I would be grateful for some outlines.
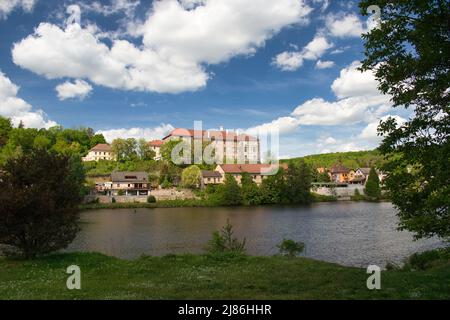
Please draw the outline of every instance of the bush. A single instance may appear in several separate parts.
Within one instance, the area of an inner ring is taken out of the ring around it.
[[[125,194],[124,190],[118,190],[118,196],[124,196]]]
[[[166,179],[168,178],[166,178],[161,185],[162,188],[164,189],[168,189],[172,187],[172,184]]]
[[[14,253],[26,258],[30,258],[65,248],[72,242],[80,229],[78,205],[81,203],[84,178],[84,170],[79,171],[82,166],[81,161],[67,156],[57,155],[41,149],[26,153],[16,158],[10,158],[4,166],[0,182],[0,243],[14,248],[16,252],[7,252],[10,254]]]
[[[149,195],[147,198],[147,203],[156,203],[156,199],[153,195]]]
[[[444,249],[439,249],[428,251],[421,253],[416,253],[411,256],[407,261],[406,266],[405,264],[405,269],[413,269],[424,270],[429,269],[435,266],[442,265],[448,265],[450,262],[450,248],[442,248]]]
[[[300,254],[304,251],[306,245],[302,242],[297,242],[293,240],[289,239],[283,239],[283,240],[280,245],[277,246],[281,255],[289,257],[294,257]]]
[[[365,191],[366,195],[372,198],[376,198],[377,199],[381,197],[381,190],[380,183],[377,172],[374,168],[371,168],[365,187]]]
[[[245,254],[245,248],[246,241],[245,237],[242,241],[240,241],[232,235],[234,234],[233,228],[228,219],[227,224],[222,228],[220,232],[218,231],[214,232],[212,240],[208,243],[207,250],[209,253],[214,254],[232,253],[235,254]]]
[[[116,199],[113,197],[111,200],[112,203],[116,203]]]

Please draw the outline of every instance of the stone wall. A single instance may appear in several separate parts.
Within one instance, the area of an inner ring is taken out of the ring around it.
[[[150,192],[150,195],[153,195],[157,201],[166,200],[171,200],[192,199],[196,197],[191,190],[187,189],[178,190],[176,189],[155,189]],[[111,203],[113,196],[117,203],[125,203],[134,202],[143,203],[147,202],[147,196],[117,196],[95,195],[96,196],[90,195],[91,196],[86,196],[84,202],[87,203],[95,201],[95,199],[98,199],[99,203]]]
[[[357,188],[359,192],[362,196],[364,193],[364,186],[362,185],[349,185],[346,187],[339,187],[333,188],[323,187],[313,188],[311,191],[320,195],[331,196],[335,196],[339,198],[337,199],[348,199],[352,196],[354,196],[355,191]]]

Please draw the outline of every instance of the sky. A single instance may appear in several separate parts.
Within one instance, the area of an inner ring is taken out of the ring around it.
[[[312,0],[107,0],[103,1],[73,0],[0,0],[0,116],[11,118],[14,125],[24,123],[26,127],[43,128],[59,125],[69,128],[90,127],[106,136],[108,141],[125,137],[160,139],[174,128],[193,128],[195,121],[202,121],[203,129],[223,129],[244,131],[256,135],[273,129],[279,132],[279,158],[285,158],[329,152],[367,150],[375,148],[380,142],[376,129],[380,120],[392,116],[401,123],[410,117],[406,110],[393,108],[389,97],[377,91],[377,81],[371,71],[362,73],[357,69],[364,58],[362,34],[377,26],[372,17],[360,16],[357,1]]]

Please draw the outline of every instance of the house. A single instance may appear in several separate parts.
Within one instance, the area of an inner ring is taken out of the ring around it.
[[[163,142],[174,140],[181,140],[189,143],[193,146],[195,142],[211,142],[214,147],[215,158],[222,161],[225,160],[233,160],[233,162],[244,163],[260,163],[260,142],[258,138],[245,134],[239,134],[233,131],[223,130],[218,131],[212,130],[198,130],[178,128],[170,132],[167,136],[163,138]]]
[[[222,175],[220,172],[216,171],[201,170],[201,179],[202,187],[212,184],[220,184],[222,180]]]
[[[96,146],[89,150],[88,154],[84,157],[81,159],[84,161],[92,161],[107,160],[111,161],[112,160],[116,160],[116,157],[112,150],[111,146],[108,144],[97,144]]]
[[[371,168],[369,167],[365,167],[363,168],[358,168],[355,172],[355,173],[358,177],[363,178],[364,184],[365,184],[370,173]],[[386,174],[379,170],[376,170],[380,183],[384,183],[383,182],[386,177]]]
[[[350,170],[344,166],[343,165],[342,163],[337,163],[330,168],[329,173],[330,178],[332,182],[339,183],[346,183],[349,181],[348,177]]]
[[[155,160],[161,160],[161,148],[164,142],[161,140],[152,140],[154,141],[150,141],[149,144],[150,149],[154,151],[155,153],[154,161]]]
[[[233,176],[240,185],[243,173],[248,173],[256,184],[260,185],[265,178],[269,176],[277,173],[280,167],[287,168],[287,164],[283,164],[278,166],[274,164],[221,164],[216,167],[215,171],[220,173],[221,175],[220,183],[224,183],[226,174],[229,174]]]
[[[111,175],[111,179],[112,183],[109,192],[110,195],[121,195],[121,193],[128,196],[149,195],[151,188],[151,184],[148,179],[148,173],[144,172],[113,172]]]

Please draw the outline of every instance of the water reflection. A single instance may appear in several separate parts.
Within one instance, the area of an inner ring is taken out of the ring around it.
[[[397,231],[397,220],[394,209],[390,203],[362,203],[344,202],[317,204],[307,207],[267,207],[245,208],[194,208],[105,210],[89,211],[82,214],[83,227],[79,235],[69,248],[68,251],[96,251],[122,258],[133,258],[143,255],[162,255],[170,253],[200,253],[211,237],[212,232],[221,228],[228,219],[234,225],[236,237],[247,237],[247,250],[250,255],[272,255],[277,253],[276,245],[284,238],[306,242],[306,256],[326,261],[355,266],[367,266],[372,263],[383,266],[388,262],[401,263],[404,258],[415,252],[438,247],[441,243],[435,239],[413,242],[411,234]]]

